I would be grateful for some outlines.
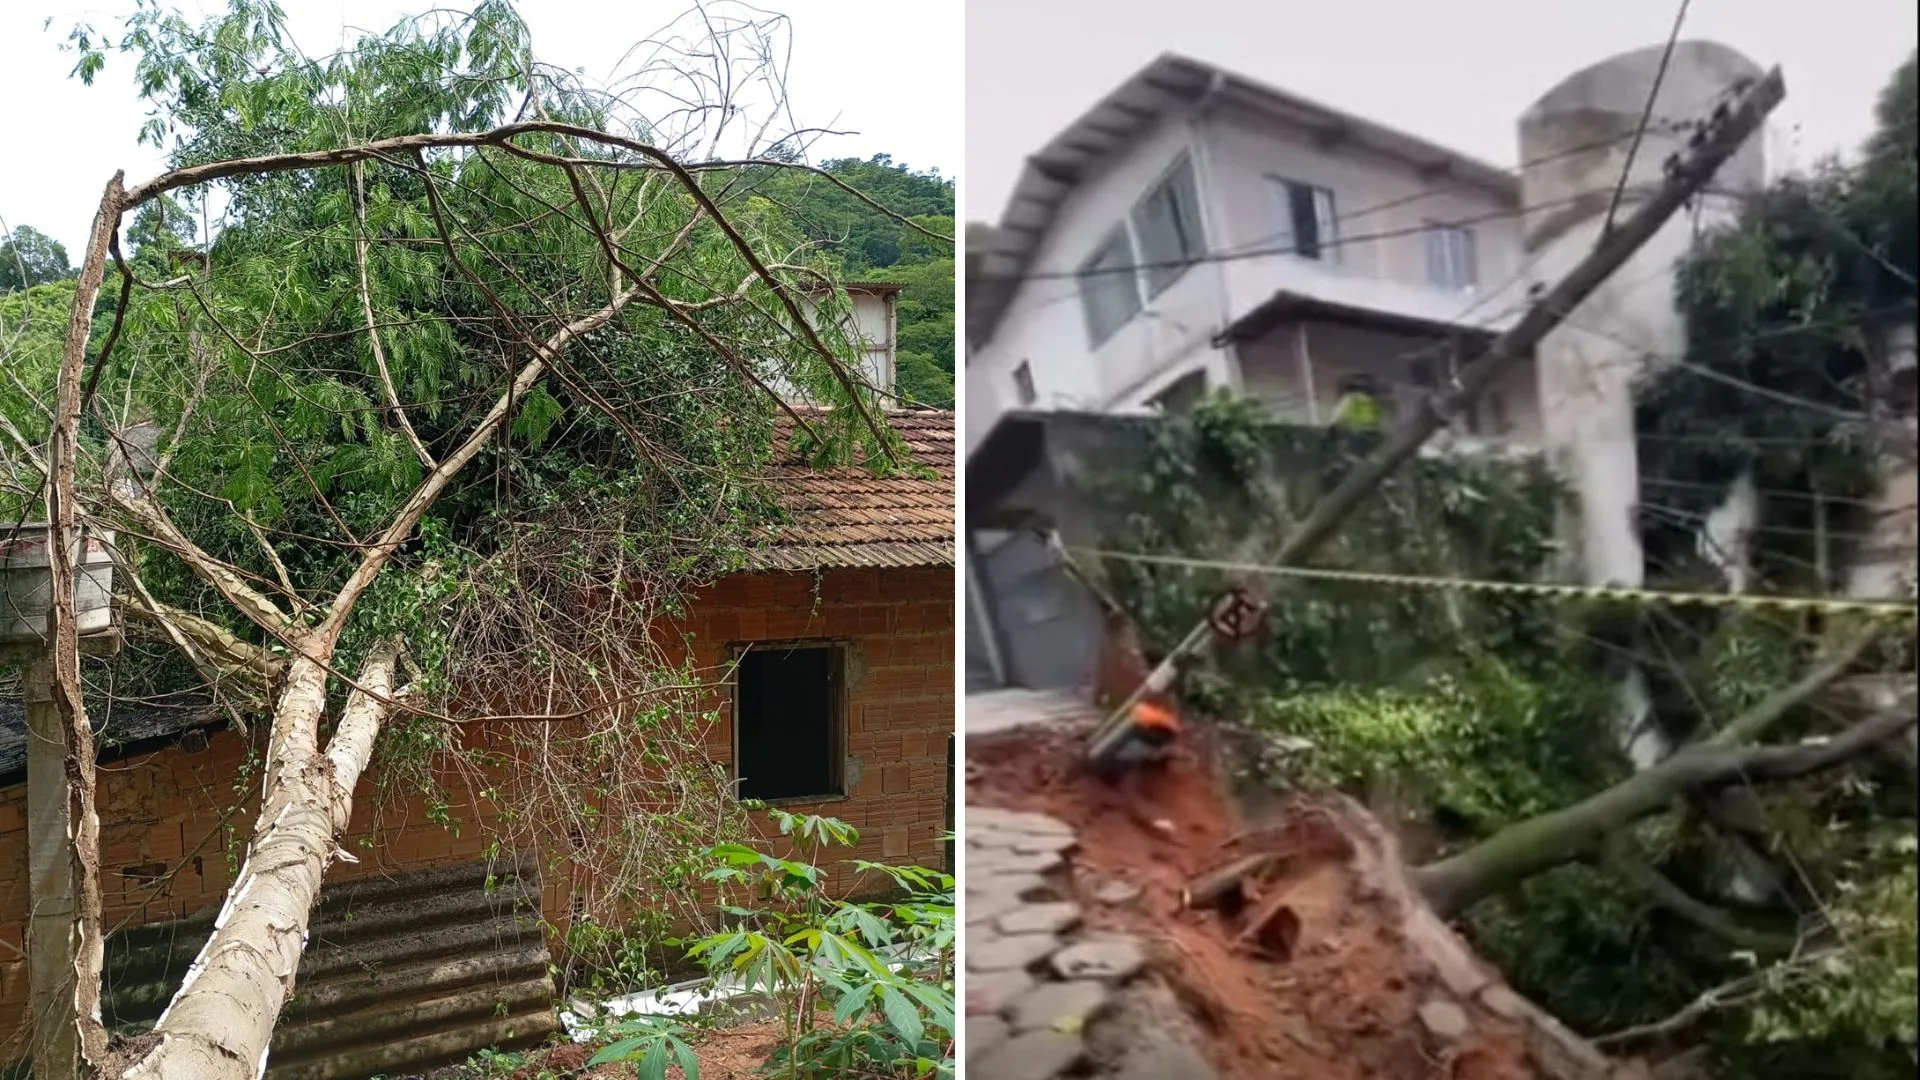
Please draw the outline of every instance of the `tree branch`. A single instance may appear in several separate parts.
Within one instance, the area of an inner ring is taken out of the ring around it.
[[[1710,741],[1685,748],[1660,763],[1577,804],[1515,824],[1460,853],[1413,871],[1413,879],[1432,907],[1445,917],[1456,914],[1491,894],[1590,852],[1612,832],[1661,808],[1683,793],[1739,782],[1784,781],[1803,777],[1844,763],[1915,724],[1914,699],[1909,695],[1900,703],[1824,742],[1737,749]],[[1790,696],[1803,700],[1820,689],[1809,678],[1770,698],[1728,726],[1728,730],[1760,731],[1767,725],[1756,721],[1758,714],[1785,712]],[[1815,675],[1825,674],[1828,682],[1842,671],[1826,664]]]
[[[1790,953],[1799,942],[1794,937],[1755,930],[1742,925],[1728,912],[1696,898],[1630,849],[1623,837],[1620,842],[1605,845],[1605,862],[1647,894],[1657,904],[1738,948],[1769,956]]]
[[[352,166],[356,230],[355,253],[359,286],[358,291],[372,352],[391,413],[413,447],[424,467],[430,470],[436,466],[433,458],[411,424],[402,405],[388,365],[372,305],[368,271],[368,243],[363,164],[356,161]]]
[[[56,382],[56,402],[47,456],[49,465],[47,550],[49,575],[47,652],[53,704],[65,728],[63,752],[66,787],[65,823],[72,879],[73,912],[66,957],[71,996],[48,1021],[76,1029],[80,1069],[89,1074],[103,1063],[108,1045],[100,1007],[103,959],[94,740],[80,681],[75,566],[85,549],[75,488],[80,416],[93,381],[86,378],[87,347],[93,324],[93,306],[104,281],[107,252],[117,234],[124,203],[123,174],[117,172],[108,183],[95,216],[85,258],[76,286]],[[46,987],[33,987],[34,1006],[54,1008]],[[58,1076],[71,1065],[49,1061],[48,1074]]]
[[[472,431],[465,441],[428,473],[404,503],[378,539],[366,548],[361,561],[337,592],[322,623],[313,631],[316,638],[329,643],[336,639],[354,605],[397,550],[413,532],[419,521],[455,475],[486,446],[505,419],[514,400],[524,397],[554,355],[579,336],[604,326],[641,294],[644,284],[639,282],[595,312],[571,322],[544,341],[533,345],[534,357],[523,366],[507,388]]]

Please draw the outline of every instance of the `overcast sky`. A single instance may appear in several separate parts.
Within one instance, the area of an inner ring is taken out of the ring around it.
[[[1162,50],[1182,53],[1499,164],[1516,164],[1514,121],[1527,106],[1567,75],[1616,53],[1666,41],[1679,0],[1370,0],[1255,2],[1243,0],[967,0],[967,152],[962,211],[969,220],[997,220],[1023,159]],[[1789,96],[1774,116],[1768,138],[1769,165],[1805,164],[1828,152],[1852,149],[1871,131],[1873,101],[1896,67],[1916,46],[1915,0],[1692,0],[1682,36],[1718,40],[1785,72]]]
[[[105,29],[133,7],[131,0],[0,0],[0,98],[9,102],[6,158],[0,165],[0,218],[8,227],[29,224],[63,242],[77,262],[103,186],[116,169],[125,168],[131,184],[163,168],[161,153],[135,143],[146,109],[133,90],[130,59],[116,54],[91,88],[67,77],[74,58],[57,47],[77,18]],[[855,133],[823,139],[812,148],[814,159],[890,153],[894,161],[956,177],[962,163],[960,17],[958,3],[855,4],[844,0],[757,0],[757,9],[789,15],[793,31],[788,90],[798,124]],[[660,30],[689,5],[688,0],[614,3],[591,0],[521,0],[539,59],[605,80],[632,44]],[[471,9],[473,0],[281,0],[298,44],[311,56],[335,51],[353,28],[384,31],[405,13],[437,8]],[[224,0],[175,0],[175,6],[191,14],[225,7]]]

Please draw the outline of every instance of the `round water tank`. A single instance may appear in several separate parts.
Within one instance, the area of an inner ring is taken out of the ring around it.
[[[1710,41],[1677,42],[1662,76],[1660,69],[1665,46],[1654,46],[1620,54],[1577,72],[1550,90],[1522,115],[1518,125],[1523,205],[1526,209],[1524,247],[1531,252],[1580,222],[1606,213],[1644,113],[1648,126],[1634,155],[1621,212],[1627,213],[1637,193],[1662,181],[1666,159],[1685,148],[1697,122],[1707,119],[1765,73],[1758,65],[1732,48]],[[1714,190],[1745,191],[1759,189],[1765,178],[1763,139],[1752,138],[1719,170],[1711,185]],[[1647,98],[1658,76],[1660,89],[1648,114]]]

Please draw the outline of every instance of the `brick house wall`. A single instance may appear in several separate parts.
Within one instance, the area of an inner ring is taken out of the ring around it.
[[[955,721],[953,569],[945,566],[746,574],[729,577],[693,596],[681,625],[698,666],[723,664],[740,643],[820,638],[846,642],[849,676],[844,709],[847,795],[782,805],[785,810],[838,817],[861,830],[859,846],[831,857],[940,866],[947,809],[946,745]],[[104,927],[108,929],[185,917],[222,901],[251,823],[258,774],[245,774],[248,744],[235,733],[224,731],[102,765],[99,776]],[[457,804],[446,808],[458,831],[434,822],[423,799],[375,799],[376,777],[363,778],[347,847],[361,862],[334,866],[330,883],[392,871],[473,862],[488,849],[495,809],[486,804],[460,804],[466,785],[448,785]],[[20,1057],[28,989],[24,945],[28,896],[24,784],[0,789],[0,1063]],[[574,884],[564,868],[545,875],[542,908],[556,927],[566,923]],[[725,717],[708,740],[708,753],[719,762],[733,761],[732,726]],[[858,891],[866,884],[836,872],[830,880],[838,892]],[[712,706],[730,712],[731,693],[715,692]]]

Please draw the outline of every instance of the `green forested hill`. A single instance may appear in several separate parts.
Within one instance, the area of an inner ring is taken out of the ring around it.
[[[953,248],[904,225],[819,176],[801,170],[771,169],[753,180],[754,192],[774,202],[812,239],[837,258],[848,280],[881,280],[904,283],[897,310],[897,352],[899,392],[913,404],[950,409],[954,403],[955,325]],[[850,158],[827,161],[821,168],[938,236],[954,236],[955,183],[934,171],[917,172],[879,153],[868,160]],[[65,250],[28,227],[0,242],[0,294],[28,285],[70,277]]]
[[[847,279],[898,281],[906,286],[898,301],[897,350],[899,390],[913,403],[942,408],[953,408],[955,355],[954,252],[951,245],[936,242],[867,205],[828,180],[797,170],[772,170],[758,182],[756,191],[784,208],[809,237],[819,241],[837,256]],[[955,190],[953,181],[933,171],[917,172],[879,153],[868,160],[849,158],[825,162],[823,169],[892,210],[909,216],[934,234],[954,236]]]

